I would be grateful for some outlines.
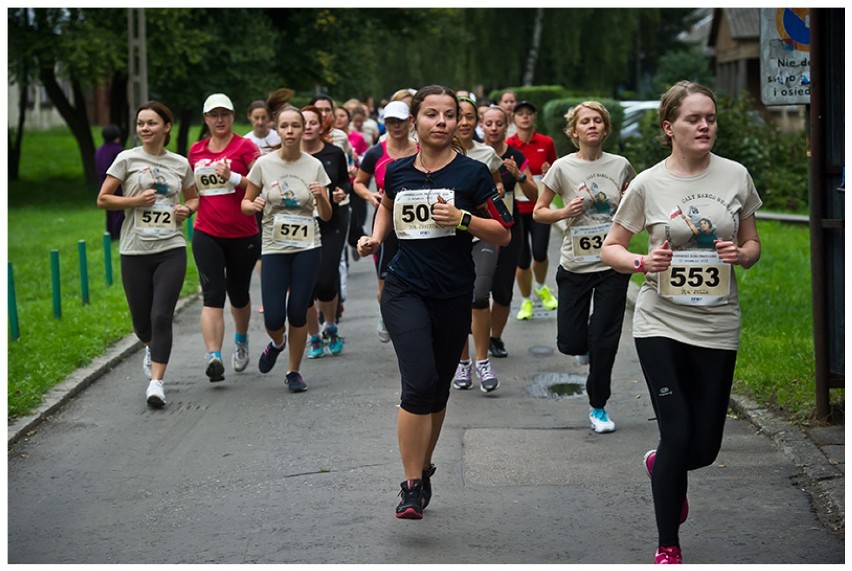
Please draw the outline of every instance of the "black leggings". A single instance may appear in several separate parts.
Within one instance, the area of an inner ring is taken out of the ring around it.
[[[488,309],[490,306],[490,299],[498,257],[499,246],[480,240],[472,242],[472,256],[474,261],[475,271],[475,275],[474,292],[472,306],[473,309]]]
[[[174,312],[186,274],[187,256],[185,246],[147,255],[120,255],[122,280],[135,333],[139,339],[149,347],[152,361],[159,363],[168,363],[172,347],[173,337],[172,327]]]
[[[586,384],[590,407],[603,409],[611,395],[611,375],[620,341],[630,275],[618,273],[613,269],[586,273],[577,273],[566,270],[560,265],[555,276],[558,287],[557,332],[557,347],[561,353],[569,355],[582,355],[589,352],[589,373]]]
[[[286,321],[293,327],[304,327],[307,322],[306,313],[312,298],[313,291],[321,259],[321,247],[295,253],[282,253],[264,254],[261,259],[261,288],[264,311],[264,323],[267,331],[278,331],[284,328]]]
[[[537,222],[532,218],[532,213],[524,214],[517,213],[517,218],[523,219],[523,232],[521,238],[521,249],[520,256],[517,267],[525,270],[530,268],[532,259],[538,262],[543,262],[547,260],[547,252],[549,244],[551,225]]]
[[[450,386],[458,361],[470,330],[471,320],[471,294],[449,299],[425,298],[396,276],[393,272],[388,272],[380,301],[382,318],[389,333],[396,353],[401,377],[401,408],[409,413],[422,415],[440,412],[445,408],[449,398]]]
[[[391,230],[380,245],[379,249],[373,256],[378,280],[384,280],[387,276],[389,264],[398,251],[398,239],[395,232]],[[375,219],[378,209],[375,209],[373,219],[373,224],[375,224]]]
[[[327,222],[320,222],[321,240],[321,259],[314,289],[314,298],[322,302],[331,302],[339,292],[340,280],[340,273],[339,269],[341,255],[347,239],[347,230],[349,225],[350,211],[348,206],[339,207],[332,219]]]
[[[226,293],[232,307],[239,309],[245,307],[250,301],[249,291],[252,272],[261,251],[261,234],[239,238],[220,238],[195,229],[192,240],[192,247],[202,289],[204,307],[224,308]]]
[[[636,347],[657,419],[660,437],[652,473],[652,489],[660,546],[679,545],[678,531],[681,507],[687,493],[688,471],[708,466],[715,460],[721,445],[736,361],[737,351],[713,349],[684,344],[667,337],[635,338]]]
[[[516,218],[515,223],[511,228],[511,240],[508,245],[499,247],[498,258],[493,278],[492,291],[493,302],[509,308],[512,300],[517,266],[519,261],[523,231],[523,219]]]

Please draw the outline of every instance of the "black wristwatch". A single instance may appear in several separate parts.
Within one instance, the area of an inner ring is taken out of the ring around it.
[[[462,215],[459,223],[456,228],[462,231],[467,231],[471,221],[472,215],[467,211],[461,210]]]
[[[517,178],[518,182],[522,183],[526,181],[527,179],[527,177],[525,173],[522,173],[521,177],[518,180]]]

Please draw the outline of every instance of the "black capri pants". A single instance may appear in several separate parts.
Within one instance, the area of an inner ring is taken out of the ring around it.
[[[532,213],[524,214],[518,213],[517,218],[523,219],[523,232],[521,240],[521,249],[518,267],[525,270],[530,268],[532,259],[538,262],[544,262],[547,258],[547,252],[549,244],[551,225],[537,222],[533,218]]]
[[[511,240],[508,245],[499,247],[497,263],[494,274],[492,289],[492,296],[494,303],[507,307],[511,305],[513,295],[516,271],[519,261],[523,236],[523,220],[515,217],[515,223],[511,228]]]
[[[380,302],[382,316],[397,355],[401,379],[401,408],[409,413],[422,415],[440,412],[446,407],[449,397],[451,381],[470,330],[471,320],[471,294],[448,299],[435,299],[423,297],[392,272],[388,272]]]
[[[293,253],[280,253],[264,254],[261,259],[261,289],[264,308],[264,323],[267,331],[280,331],[288,321],[292,327],[304,327],[307,322],[306,312],[311,302],[322,253],[322,247]]]
[[[143,255],[120,255],[122,280],[135,333],[139,339],[149,347],[152,361],[168,364],[173,342],[173,322],[174,312],[186,274],[187,256],[185,246],[160,252]]]
[[[496,244],[489,243],[482,240],[477,240],[472,243],[472,255],[475,267],[475,274],[474,293],[472,305],[472,309],[488,309],[490,306],[490,298],[493,285],[495,272],[498,260],[499,248]]]
[[[337,209],[332,219],[327,222],[319,221],[321,236],[321,260],[314,290],[314,298],[322,302],[331,302],[339,292],[340,280],[340,273],[339,269],[341,255],[347,240],[347,234],[350,217],[350,209],[347,205]]]
[[[252,236],[236,238],[223,238],[214,236],[195,229],[192,241],[193,253],[198,271],[203,297],[204,307],[224,308],[226,293],[232,307],[239,309],[245,307],[250,301],[249,291],[252,271],[259,257],[261,249],[261,237],[259,233]]]

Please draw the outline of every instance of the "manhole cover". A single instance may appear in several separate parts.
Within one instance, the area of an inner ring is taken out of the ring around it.
[[[537,398],[552,398],[557,399],[582,397],[585,393],[586,376],[575,374],[548,372],[550,373],[539,373],[534,375],[532,385],[526,389],[533,396]]]

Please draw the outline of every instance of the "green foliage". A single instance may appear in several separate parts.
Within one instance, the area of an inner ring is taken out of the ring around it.
[[[754,102],[745,95],[736,99],[726,96],[717,96],[718,112],[718,136],[713,152],[741,163],[748,169],[764,204],[763,208],[770,211],[806,212],[808,201],[808,177],[807,142],[805,133],[782,133],[775,124],[765,122],[755,110]],[[659,144],[660,127],[653,114],[649,112],[640,123],[641,137],[623,141],[623,153],[638,172],[651,166],[668,156],[669,150]]]
[[[525,100],[531,102],[535,106],[537,111],[536,124],[536,131],[550,135],[547,129],[547,124],[545,118],[544,108],[550,100],[567,97],[568,92],[564,87],[556,85],[535,85],[537,86],[515,87],[508,87],[491,91],[486,97],[493,102],[499,102],[501,93],[505,91],[512,91],[516,96],[518,102]]]
[[[546,104],[540,118],[544,120],[544,128],[542,132],[553,138],[556,146],[557,156],[563,156],[577,150],[564,131],[566,124],[565,116],[570,109],[576,105],[585,101],[594,100],[603,104],[610,113],[612,124],[612,132],[604,143],[604,151],[616,153],[618,151],[619,143],[618,133],[624,120],[624,111],[619,102],[608,98],[570,97],[572,98],[554,99]]]
[[[644,96],[648,99],[659,99],[664,92],[677,82],[685,79],[709,86],[714,85],[714,76],[709,66],[710,61],[700,48],[693,47],[686,50],[671,50],[662,55],[652,81],[652,87]]]

